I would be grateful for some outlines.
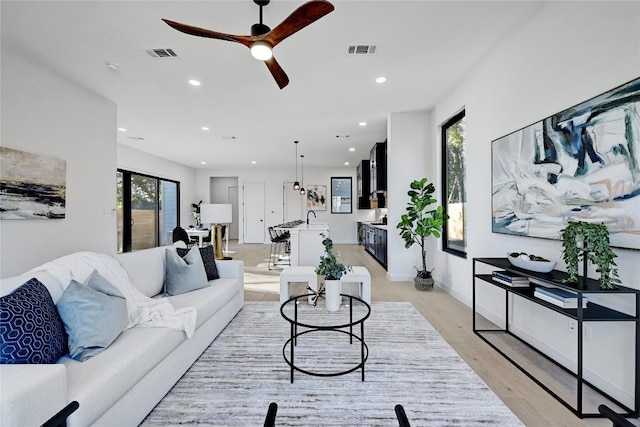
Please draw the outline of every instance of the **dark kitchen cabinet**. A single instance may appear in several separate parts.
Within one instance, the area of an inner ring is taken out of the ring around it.
[[[370,200],[370,171],[369,160],[362,160],[357,167],[357,191],[358,209],[371,209]]]
[[[386,140],[385,142],[377,143],[373,146],[370,152],[369,164],[370,182],[370,208],[386,208],[387,176],[386,159]]]
[[[387,230],[369,224],[363,223],[362,226],[364,230],[364,242],[365,250],[371,255],[386,269],[387,265]]]

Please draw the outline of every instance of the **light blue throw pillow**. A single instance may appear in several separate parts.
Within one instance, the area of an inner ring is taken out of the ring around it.
[[[68,343],[70,357],[81,362],[90,359],[105,350],[120,334],[126,327],[128,323],[128,315],[126,301],[122,294],[107,280],[95,270],[83,285],[73,279],[57,303],[57,308],[69,338]]]
[[[175,249],[166,249],[166,265],[165,292],[169,295],[177,295],[209,286],[203,261],[197,246],[193,246],[186,255],[182,258],[176,253]]]

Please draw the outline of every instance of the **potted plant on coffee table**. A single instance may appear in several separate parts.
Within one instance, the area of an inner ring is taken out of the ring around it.
[[[328,311],[337,311],[340,305],[341,297],[340,298],[341,289],[340,280],[343,274],[347,271],[347,267],[340,263],[333,251],[333,243],[331,239],[321,232],[323,239],[322,243],[325,249],[324,253],[320,258],[320,262],[315,271],[319,276],[324,276],[324,283],[326,307]]]
[[[411,182],[408,194],[410,198],[406,208],[407,213],[401,216],[401,220],[396,226],[400,231],[400,235],[405,242],[405,247],[410,248],[413,244],[417,244],[421,247],[422,267],[416,267],[417,274],[414,280],[416,289],[421,290],[433,290],[433,280],[431,271],[427,270],[426,261],[426,252],[425,245],[427,237],[432,236],[440,238],[444,221],[448,217],[444,214],[442,206],[431,206],[438,202],[433,196],[435,189],[434,185],[428,182],[427,178]]]

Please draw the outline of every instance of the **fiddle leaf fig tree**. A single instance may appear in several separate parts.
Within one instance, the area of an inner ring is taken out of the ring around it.
[[[592,263],[596,266],[596,271],[601,274],[599,280],[601,289],[615,289],[620,282],[617,270],[617,266],[614,260],[617,256],[610,247],[609,234],[605,225],[578,221],[570,222],[561,232],[563,247],[563,259],[567,266],[567,272],[569,276],[566,281],[576,283],[578,280],[578,263],[580,258],[584,261],[584,256]]]
[[[405,247],[410,248],[413,244],[417,244],[421,247],[422,263],[422,268],[418,270],[418,276],[422,278],[430,277],[430,271],[427,271],[426,260],[425,239],[430,236],[437,238],[441,236],[444,220],[448,217],[444,214],[442,206],[432,207],[438,202],[433,196],[435,189],[434,184],[428,182],[427,178],[411,182],[408,194],[410,198],[406,208],[407,213],[401,216],[401,220],[396,226],[400,231],[400,235],[405,242]]]

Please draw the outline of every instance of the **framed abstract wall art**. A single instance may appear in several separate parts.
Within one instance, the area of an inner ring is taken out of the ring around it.
[[[326,210],[326,185],[309,185],[306,192],[307,198],[307,210],[311,210],[322,211]]]
[[[560,232],[569,222],[577,220],[605,224],[609,231],[612,246],[640,250],[640,77],[591,99],[496,140],[492,141],[492,232],[555,239],[560,239]]]
[[[66,198],[66,161],[43,155],[34,154],[6,147],[0,147],[0,219],[54,219],[65,218]]]

